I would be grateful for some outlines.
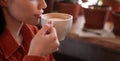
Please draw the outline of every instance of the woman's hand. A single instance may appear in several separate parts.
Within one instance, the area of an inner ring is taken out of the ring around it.
[[[50,24],[46,24],[48,25],[43,26],[34,37],[31,42],[30,47],[28,54],[29,55],[40,56],[44,56],[48,54],[52,53],[58,50],[59,45],[60,45],[58,40],[55,28]]]

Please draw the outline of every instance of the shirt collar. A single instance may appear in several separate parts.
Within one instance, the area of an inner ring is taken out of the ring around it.
[[[5,56],[5,58],[7,58],[11,56],[20,46],[12,36],[7,28],[6,28],[2,35],[0,35],[0,48],[2,49],[3,53]],[[22,35],[25,41],[25,44],[24,42],[25,45],[24,47],[27,51],[29,49],[29,45],[32,38],[34,34],[33,33],[28,26],[24,24],[21,30]]]
[[[7,58],[13,54],[15,52],[13,51],[17,51],[16,50],[19,46],[19,45],[16,41],[12,36],[7,28],[6,28],[4,32],[0,37],[1,37],[0,40],[1,38],[0,42],[0,46],[3,52],[3,53],[5,56]]]

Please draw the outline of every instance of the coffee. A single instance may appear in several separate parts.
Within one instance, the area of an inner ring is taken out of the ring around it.
[[[67,19],[71,19],[73,17],[71,15],[63,13],[48,13],[41,16],[48,19],[52,18],[56,18]]]
[[[50,18],[49,21],[65,21],[65,19],[61,18]]]

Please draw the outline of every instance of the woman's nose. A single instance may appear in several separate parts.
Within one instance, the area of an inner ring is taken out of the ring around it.
[[[43,0],[38,0],[38,9],[45,9],[47,6],[46,2]]]

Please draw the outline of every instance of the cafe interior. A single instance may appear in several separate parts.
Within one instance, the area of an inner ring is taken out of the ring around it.
[[[57,61],[120,61],[120,36],[119,38],[120,32],[120,0],[45,0],[48,8],[44,9],[44,13],[50,13],[54,12],[65,13],[69,14],[73,16],[73,20],[71,29],[70,30],[67,34],[64,40],[60,41],[60,44],[59,51],[58,51],[54,53],[53,54],[56,60]],[[41,27],[41,25],[38,25],[38,27]]]

